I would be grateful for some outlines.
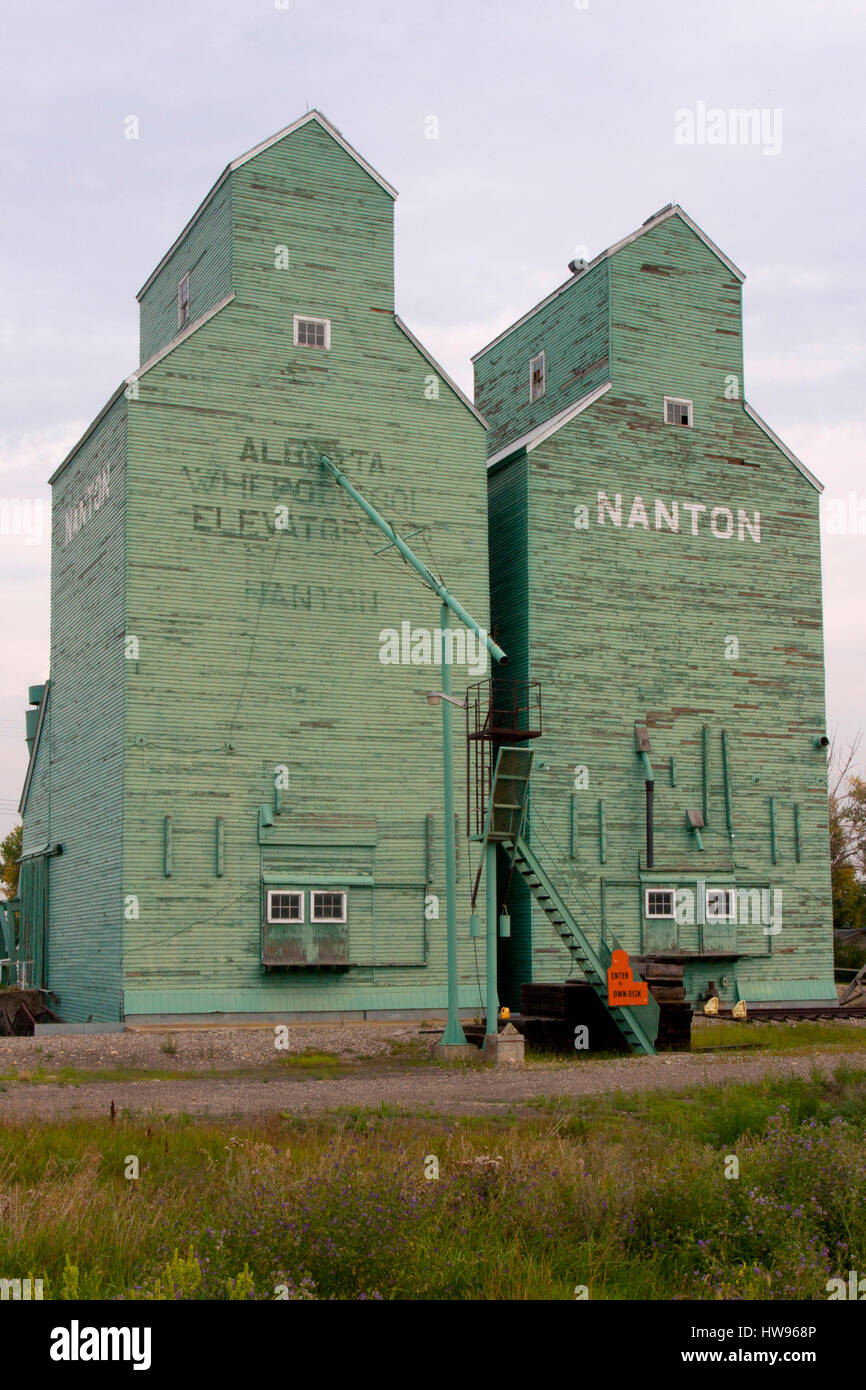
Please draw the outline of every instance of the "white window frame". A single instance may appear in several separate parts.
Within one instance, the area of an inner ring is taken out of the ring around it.
[[[347,891],[330,888],[316,889],[310,890],[310,922],[320,924],[338,924],[347,922]],[[342,915],[338,917],[329,916],[323,917],[315,915],[315,898],[317,894],[327,894],[342,897]]]
[[[529,371],[530,399],[530,404],[544,397],[546,390],[546,367],[545,352],[543,349],[541,352],[530,358]],[[536,364],[541,363],[541,388],[536,394],[534,390],[534,376]]]
[[[288,925],[302,925],[305,920],[305,894],[303,890],[299,890],[287,888],[267,889],[266,912],[267,924]],[[272,916],[272,899],[275,895],[292,897],[300,901],[300,916],[296,918],[276,917]]]
[[[706,886],[704,908],[706,921],[716,922],[720,921],[725,922],[736,921],[737,912],[736,888],[721,886]],[[710,904],[711,894],[727,894],[727,901],[728,905],[724,911],[711,911]]]
[[[644,912],[647,920],[670,920],[675,918],[676,889],[667,885],[654,885],[645,889]],[[671,893],[671,912],[650,912],[649,907],[650,893]]]
[[[190,318],[190,295],[189,276],[187,272],[178,283],[177,299],[178,309],[178,328],[181,329],[188,325]]]
[[[675,397],[664,395],[663,417],[664,423],[672,425],[679,428],[686,427],[693,428],[693,401],[685,398]],[[687,427],[677,422],[668,420],[668,404],[684,406],[688,406],[688,418]]]
[[[294,314],[293,319],[293,342],[294,346],[310,347],[318,351],[329,350],[331,345],[331,323],[329,319],[307,314]],[[324,326],[324,344],[322,348],[312,344],[299,342],[299,325],[303,322]]]

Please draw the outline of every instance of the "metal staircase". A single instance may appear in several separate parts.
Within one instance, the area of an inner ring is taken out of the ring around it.
[[[533,753],[529,749],[503,747],[499,750],[488,803],[484,838],[499,842],[511,858],[511,871],[517,870],[627,1043],[630,1051],[636,1054],[654,1055],[659,1021],[659,1006],[650,992],[647,1005],[613,1007],[608,1004],[607,974],[613,951],[620,948],[617,940],[601,931],[597,945],[590,941],[538,855],[538,844],[533,848],[524,837]],[[633,980],[640,982],[640,975],[633,969]]]

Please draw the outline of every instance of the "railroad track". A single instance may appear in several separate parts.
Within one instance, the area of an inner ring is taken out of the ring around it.
[[[752,1022],[765,1019],[778,1021],[782,1020],[797,1021],[842,1020],[854,1018],[866,1018],[866,1005],[859,1006],[799,1008],[772,1007],[757,1009],[750,1013],[746,1022]],[[717,1015],[704,1015],[698,1012],[697,1017],[706,1017],[709,1021],[720,1020],[728,1022],[732,1020],[731,1010],[720,1009]]]

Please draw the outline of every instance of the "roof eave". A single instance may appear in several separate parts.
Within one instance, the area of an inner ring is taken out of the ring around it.
[[[489,428],[488,422],[475,405],[405,324],[395,312],[394,317],[395,323],[437,373],[446,383],[478,421],[485,429]]]
[[[505,461],[510,457],[524,450],[530,452],[593,404],[611,389],[612,381],[608,380],[550,418],[518,438],[489,457],[487,464],[488,470]]]
[[[672,204],[647,220],[641,227],[602,251],[579,272],[560,285],[470,358],[473,364],[543,308],[598,266],[603,261],[609,259],[619,251],[674,216],[678,216],[730,271],[741,283],[746,279],[745,274],[721,250],[678,204]]]
[[[110,397],[48,480],[49,485],[53,484],[67,465],[90,436],[121,395],[127,391],[132,383],[138,380],[179,345],[191,336],[237,296],[233,290],[198,319],[189,325],[178,335],[126,377]]]
[[[136,298],[139,302],[155,279],[182,242],[193,225],[230,174],[268,148],[310,122],[316,120],[332,137],[392,198],[397,199],[398,192],[343,136],[341,132],[318,110],[313,110],[257,145],[228,164],[201,202],[188,222],[138,292]]]
[[[746,413],[759,427],[820,494],[824,491],[824,485],[788,447],[755,410],[744,400],[743,405]]]
[[[45,682],[45,686],[39,712],[39,716],[34,734],[33,743],[17,812],[23,817],[35,767],[36,761],[44,719],[50,693],[50,679]]]

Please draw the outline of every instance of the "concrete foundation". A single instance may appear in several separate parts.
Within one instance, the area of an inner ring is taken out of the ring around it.
[[[434,1044],[431,1050],[431,1054],[434,1060],[448,1062],[471,1060],[480,1060],[482,1056],[480,1049],[472,1044],[444,1044],[439,1042]]]
[[[485,1061],[497,1066],[506,1065],[523,1065],[525,1058],[525,1045],[524,1038],[512,1024],[508,1023],[499,1034],[485,1036],[483,1054]]]

